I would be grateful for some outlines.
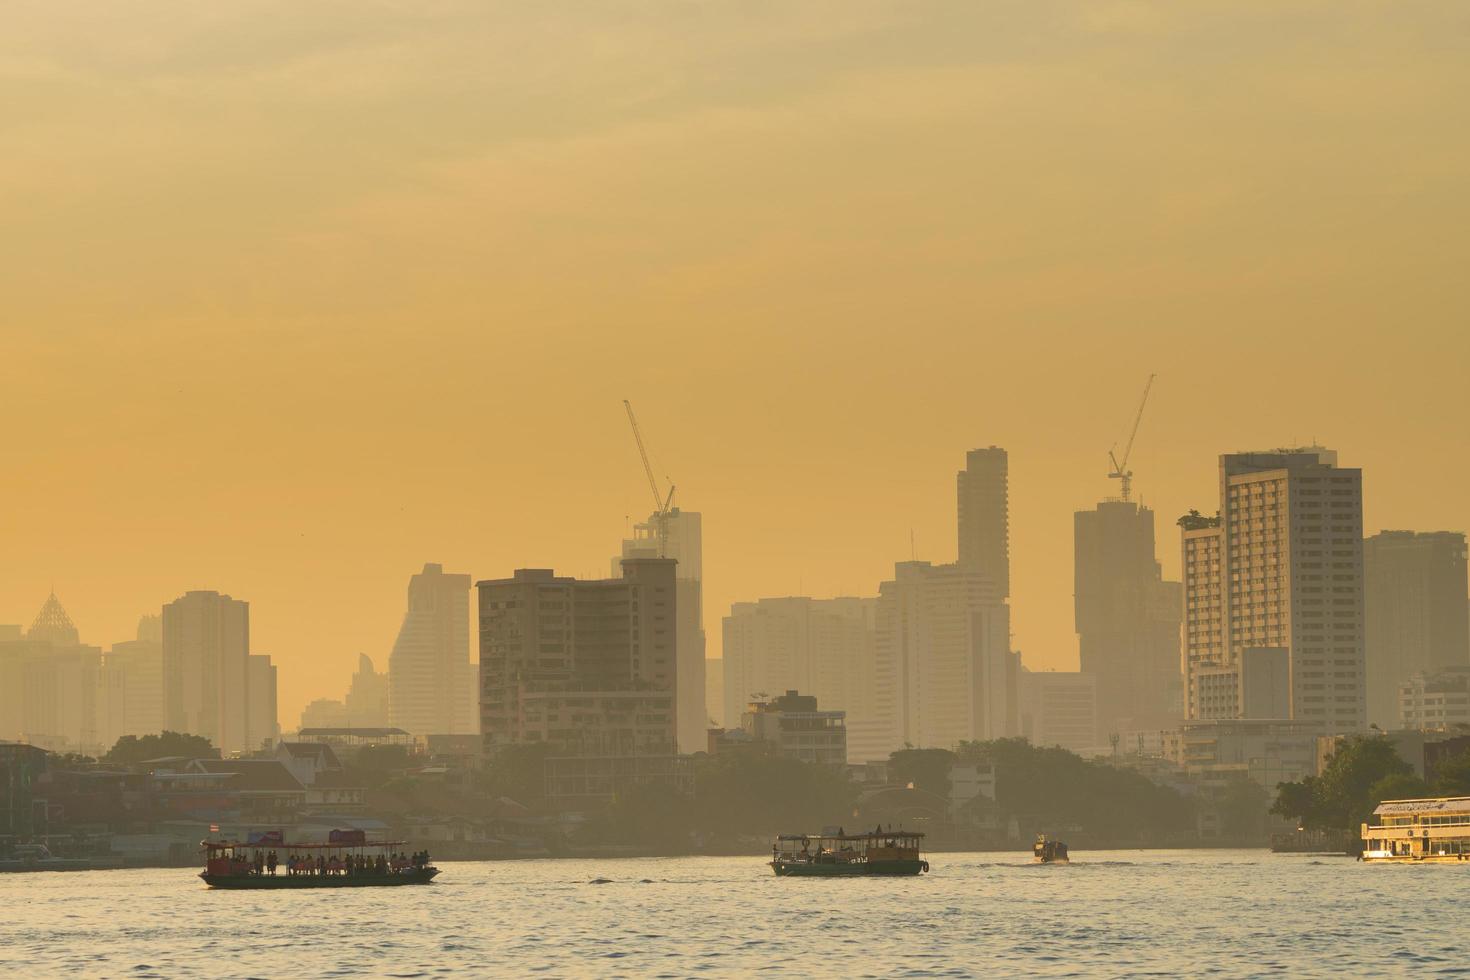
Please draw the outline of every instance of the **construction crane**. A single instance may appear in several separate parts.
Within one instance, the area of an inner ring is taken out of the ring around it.
[[[666,496],[661,492],[629,399],[623,401],[654,501],[654,526],[659,557],[667,557],[668,524],[675,488],[671,481]]]
[[[1127,466],[1151,388],[1157,375],[1150,374],[1145,385],[1133,426],[1121,461],[1115,456],[1116,443],[1109,451],[1109,457],[1113,470],[1108,474],[1109,478],[1121,480],[1121,499],[1125,502],[1130,501],[1132,472]]]

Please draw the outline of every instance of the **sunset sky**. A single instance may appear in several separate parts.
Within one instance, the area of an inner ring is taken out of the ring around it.
[[[213,588],[250,601],[254,650],[277,659],[285,728],[313,696],[340,696],[360,650],[385,667],[412,574],[428,560],[485,579],[528,565],[602,576],[627,524],[651,503],[620,400],[632,398],[658,469],[705,521],[706,628],[718,656],[720,617],[732,601],[782,594],[871,594],[901,559],[954,560],[954,475],[968,448],[996,443],[1010,449],[1014,640],[1030,667],[1077,668],[1072,618],[1072,512],[1111,492],[1106,451],[1125,439],[1146,375],[1159,373],[1133,458],[1136,491],[1157,510],[1161,561],[1177,572],[1177,515],[1215,508],[1217,454],[1319,440],[1365,471],[1365,529],[1470,527],[1470,104],[1470,4],[1307,0],[621,3],[10,1],[0,19],[0,390],[7,478],[0,514],[0,622],[29,624],[53,585],[89,644],[131,638],[138,617],[191,588]]]

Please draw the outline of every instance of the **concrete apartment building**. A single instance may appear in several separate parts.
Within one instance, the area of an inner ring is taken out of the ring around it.
[[[678,743],[681,753],[692,753],[703,749],[710,714],[707,688],[706,637],[703,620],[702,587],[702,514],[674,507],[662,520],[656,513],[645,522],[635,525],[633,537],[622,540],[621,553],[612,560],[612,578],[620,578],[623,561],[630,558],[667,558],[676,560],[677,622],[677,712],[679,719]],[[662,556],[659,547],[660,528],[665,535]]]
[[[1075,626],[1078,633],[1081,671],[1096,678],[1099,734],[1168,727],[1184,716],[1180,663],[1181,583],[1165,582],[1155,555],[1154,511],[1130,501],[1108,500],[1074,515]]]
[[[742,731],[752,739],[773,744],[779,754],[809,763],[844,767],[847,761],[846,712],[839,710],[820,710],[818,697],[800,694],[795,690],[787,690],[784,694],[767,701],[756,701],[749,704],[742,718]]]
[[[624,560],[621,579],[585,580],[557,576],[550,569],[518,569],[511,578],[478,582],[481,675],[480,725],[486,756],[493,756],[502,746],[529,742],[551,744],[567,756],[607,758],[672,756],[676,751],[677,619],[676,563],[673,559],[639,558]]]
[[[1457,731],[1463,726],[1470,726],[1470,664],[1445,668],[1431,672],[1416,672],[1397,686],[1397,713],[1394,728],[1417,731]]]
[[[1466,535],[1455,532],[1423,532],[1385,530],[1364,540],[1368,720],[1387,730],[1398,721],[1400,687],[1415,673],[1431,674],[1444,669],[1470,665],[1470,602],[1467,598]]]
[[[804,690],[830,708],[845,710],[850,718],[867,718],[872,710],[874,659],[874,622],[877,600],[872,598],[838,598],[780,597],[732,604],[730,614],[723,619],[724,717],[738,721],[749,703],[779,691]]]
[[[445,573],[441,564],[429,563],[410,579],[407,595],[407,609],[389,658],[388,672],[389,724],[421,737],[430,734],[473,734],[476,730],[475,706],[476,672],[469,655],[469,574]]]
[[[1185,686],[1190,720],[1241,718],[1241,657],[1246,648],[1285,650],[1289,659],[1290,719],[1318,725],[1326,732],[1352,732],[1366,727],[1361,469],[1339,468],[1335,452],[1316,446],[1259,453],[1224,454],[1220,458],[1220,514],[1218,527],[1195,514],[1182,520],[1185,598]],[[1230,671],[1235,673],[1236,700],[1231,704],[1228,698]]]
[[[226,756],[259,748],[250,741],[249,603],[212,591],[191,591],[162,607],[163,694],[165,728],[205,737]]]

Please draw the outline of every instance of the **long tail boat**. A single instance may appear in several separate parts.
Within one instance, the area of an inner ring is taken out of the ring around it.
[[[770,864],[777,876],[837,876],[916,875],[929,871],[929,863],[920,856],[922,833],[903,831],[876,831],[871,833],[806,835],[782,835],[776,839]]]
[[[368,841],[362,831],[333,831],[326,843],[285,843],[279,832],[255,835],[245,842],[224,840],[200,842],[206,854],[206,866],[199,876],[211,888],[244,889],[378,887],[428,884],[439,872],[425,852],[409,855],[400,850],[408,845],[403,841]]]

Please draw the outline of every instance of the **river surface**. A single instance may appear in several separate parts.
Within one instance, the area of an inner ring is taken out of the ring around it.
[[[1470,866],[1369,866],[1346,858],[1204,850],[1086,852],[1068,866],[1036,866],[1023,854],[931,854],[932,874],[908,879],[776,879],[760,858],[707,858],[444,862],[439,880],[425,887],[274,892],[210,891],[189,870],[0,874],[0,976],[156,977],[717,976],[745,975],[874,977],[1203,975],[1256,976],[1464,975],[1470,972]]]

